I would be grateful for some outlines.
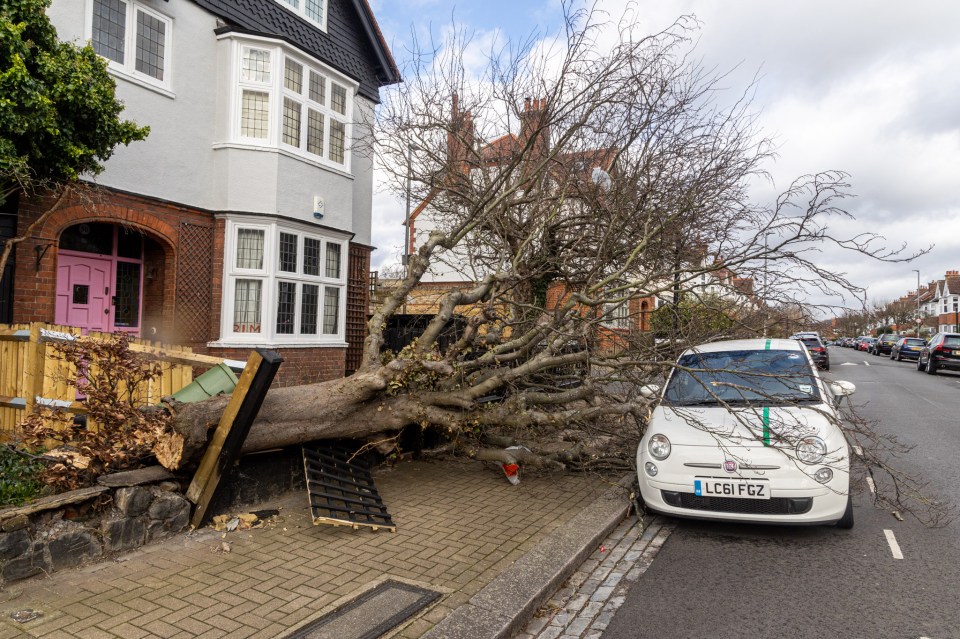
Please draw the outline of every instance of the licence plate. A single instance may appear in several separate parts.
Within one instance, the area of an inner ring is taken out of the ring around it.
[[[694,479],[695,495],[705,497],[726,497],[756,499],[770,499],[768,483],[759,482],[737,481],[710,479]]]

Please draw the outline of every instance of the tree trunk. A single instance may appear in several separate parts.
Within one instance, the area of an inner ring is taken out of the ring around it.
[[[308,442],[319,439],[362,438],[375,433],[397,430],[408,424],[421,408],[413,395],[377,398],[386,383],[383,369],[372,373],[358,373],[346,378],[295,387],[272,388],[267,394],[242,448],[243,454]],[[229,401],[230,396],[219,396],[195,403],[174,403],[169,406],[174,413],[173,436],[159,445],[154,451],[162,465],[172,470],[191,465],[199,460]]]

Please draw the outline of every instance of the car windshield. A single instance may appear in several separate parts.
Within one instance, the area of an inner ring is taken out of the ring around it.
[[[773,405],[800,402],[820,402],[820,396],[815,377],[806,357],[802,352],[790,350],[744,350],[685,354],[680,358],[665,391],[664,402],[676,406],[711,405],[721,402],[731,404],[746,404],[759,403]]]

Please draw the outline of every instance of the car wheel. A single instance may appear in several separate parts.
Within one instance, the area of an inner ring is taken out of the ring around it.
[[[898,352],[896,357],[896,361],[902,361],[902,354]]]
[[[923,365],[921,357],[918,356],[917,365],[917,371],[923,371],[925,370],[925,366]]]
[[[926,370],[927,374],[932,375],[937,375],[937,367],[934,360],[928,357],[927,365],[926,366]]]
[[[830,366],[828,362],[824,367],[825,372],[830,370]]]
[[[852,501],[852,497],[848,495],[847,505],[843,516],[835,524],[838,529],[852,529],[854,526],[854,515]]]

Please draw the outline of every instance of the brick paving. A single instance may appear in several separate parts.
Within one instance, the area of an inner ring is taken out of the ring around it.
[[[628,517],[607,537],[602,546],[595,551],[539,611],[515,639],[599,639],[625,598],[630,585],[644,573],[675,526],[675,522],[666,522],[659,518],[646,518],[639,521],[634,517]]]
[[[609,489],[611,482],[599,477],[558,473],[524,477],[519,486],[511,486],[500,473],[477,462],[412,462],[376,472],[376,482],[399,530],[395,533],[312,525],[305,493],[288,495],[275,502],[256,505],[249,510],[281,506],[281,514],[265,528],[219,534],[210,527],[175,537],[105,562],[6,585],[0,588],[0,639],[26,637],[108,639],[184,638],[273,638],[318,617],[389,577],[443,592],[437,604],[402,626],[394,636],[404,639],[416,639],[466,601],[526,551]],[[9,614],[29,608],[42,613],[40,618],[20,625]]]

